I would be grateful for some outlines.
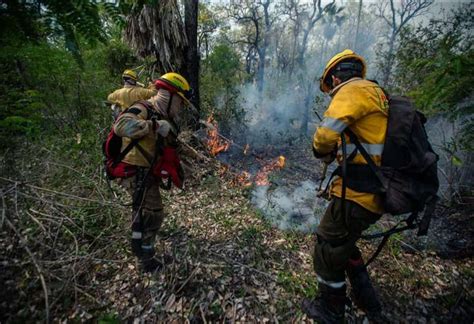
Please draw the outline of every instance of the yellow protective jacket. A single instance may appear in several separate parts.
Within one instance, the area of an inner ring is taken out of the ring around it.
[[[132,148],[122,161],[132,165],[145,167],[149,167],[155,156],[156,146],[157,140],[161,140],[163,145],[168,145],[177,146],[177,135],[175,130],[170,131],[169,135],[165,138],[161,137],[153,130],[153,123],[148,114],[150,113],[145,106],[139,103],[136,103],[128,108],[117,120],[114,125],[114,131],[118,136],[122,137],[122,151],[126,148],[132,139],[140,138],[141,139],[138,143],[144,152],[140,151],[140,149],[136,147]],[[165,119],[157,112],[157,119]]]
[[[156,90],[150,89],[145,88],[137,85],[133,85],[125,84],[124,87],[115,91],[108,96],[108,101],[114,104],[118,104],[121,108],[122,111],[129,107],[134,103],[139,100],[146,100],[157,94]]]
[[[382,89],[375,83],[359,78],[353,78],[341,84],[331,91],[332,100],[321,123],[314,134],[313,145],[314,150],[320,155],[325,155],[331,153],[337,144],[338,148],[337,161],[342,163],[342,152],[340,146],[340,134],[347,126],[355,133],[361,143],[373,159],[376,165],[380,165],[387,127],[388,107],[388,101]],[[346,199],[354,202],[374,213],[383,214],[384,210],[379,195],[359,192],[346,188]],[[331,196],[341,197],[342,187],[342,179],[338,176],[331,184],[330,192]],[[359,152],[350,163],[361,164],[366,164],[365,160]],[[355,149],[355,145],[350,143],[349,137],[345,136],[347,145],[347,156]]]

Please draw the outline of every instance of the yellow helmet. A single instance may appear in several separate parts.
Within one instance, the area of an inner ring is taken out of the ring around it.
[[[331,73],[330,73],[337,65],[343,61],[350,59],[354,59],[359,61],[362,65],[362,77],[364,78],[366,74],[366,65],[365,60],[350,49],[345,49],[345,50],[337,54],[330,59],[327,64],[324,71],[322,76],[320,79],[320,91],[327,93],[331,90],[330,83],[328,79],[330,77]]]
[[[126,71],[125,69],[122,75],[122,78],[129,78],[137,82],[138,76],[136,72],[130,69],[126,69]]]
[[[169,72],[161,76],[154,84],[158,87],[166,88],[169,90],[174,90],[181,97],[187,102],[192,93],[192,91],[188,82],[183,76],[177,73],[173,72]],[[169,89],[170,85],[173,89]]]

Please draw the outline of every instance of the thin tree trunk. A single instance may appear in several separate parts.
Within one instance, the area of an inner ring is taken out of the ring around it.
[[[383,79],[382,83],[384,87],[388,87],[389,86],[391,71],[392,73],[392,66],[394,62],[395,39],[395,37],[397,36],[393,33],[389,41],[389,49],[387,53],[386,63],[384,71]]]
[[[265,71],[265,63],[266,49],[264,46],[259,52],[258,72],[257,73],[257,88],[259,93],[262,93],[264,85]]]
[[[357,53],[359,50],[359,46],[358,42],[359,34],[360,22],[362,7],[362,0],[360,0],[359,3],[358,13],[356,30],[356,34],[354,40],[354,49]]]
[[[198,0],[185,0],[185,27],[188,43],[184,56],[186,57],[186,68],[185,75],[190,83],[191,88],[194,90],[194,95],[191,101],[195,107],[199,110],[200,97],[199,88],[199,61],[200,59],[198,51],[198,37],[197,33],[198,23]]]
[[[308,130],[308,126],[310,109],[310,96],[306,90],[305,88],[304,107],[304,109],[302,121],[300,128],[300,134],[304,136],[307,134]]]

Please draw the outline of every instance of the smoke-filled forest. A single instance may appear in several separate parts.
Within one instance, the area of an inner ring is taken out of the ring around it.
[[[2,77],[0,96],[0,323],[58,322],[287,323],[472,323],[474,319],[474,173],[473,164],[474,118],[474,4],[467,0],[139,0],[7,0],[0,2],[0,64]],[[390,206],[397,181],[411,208],[402,208],[403,201]],[[402,166],[393,166],[416,155],[418,159]],[[371,189],[354,189],[358,179]],[[396,114],[400,101],[407,112]]]

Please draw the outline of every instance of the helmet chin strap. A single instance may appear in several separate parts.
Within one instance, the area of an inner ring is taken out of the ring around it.
[[[170,115],[171,109],[171,107],[172,101],[175,95],[175,93],[171,93],[170,91],[170,98],[168,102],[167,109],[167,113],[169,121],[178,132],[179,132],[179,127],[177,123],[175,122],[174,118]]]
[[[170,97],[168,102],[167,109],[166,111],[169,118],[171,119],[170,113],[172,101],[174,96],[174,93],[170,92],[168,93],[170,93]]]

